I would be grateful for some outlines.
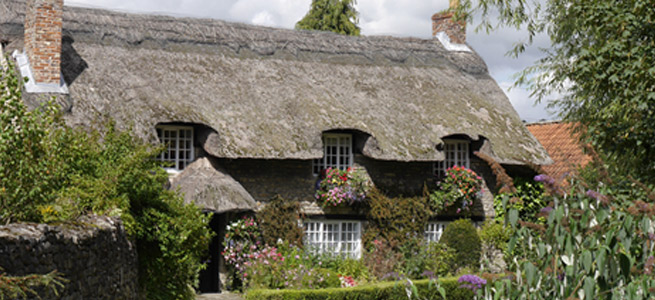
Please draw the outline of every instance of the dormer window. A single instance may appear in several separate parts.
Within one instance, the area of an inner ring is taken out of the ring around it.
[[[463,166],[470,169],[470,161],[469,148],[470,142],[465,140],[445,140],[443,146],[443,150],[446,158],[442,161],[434,163],[434,174],[440,177],[444,175],[446,170],[451,167],[456,166]]]
[[[323,137],[324,157],[319,159],[314,159],[313,164],[313,175],[319,175],[323,169],[324,170],[328,168],[336,168],[344,170],[353,165],[352,136],[351,134],[331,134],[324,134]]]
[[[181,171],[192,162],[194,158],[193,139],[193,127],[187,126],[178,126],[165,125],[156,127],[158,137],[161,143],[166,144],[166,149],[159,155],[158,159],[165,162],[169,162],[172,164],[167,167],[167,171],[172,172]]]

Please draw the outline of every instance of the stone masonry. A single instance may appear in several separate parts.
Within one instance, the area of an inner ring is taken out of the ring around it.
[[[0,226],[0,266],[7,275],[20,276],[31,274],[46,274],[56,269],[67,281],[64,288],[59,290],[59,296],[52,295],[46,291],[38,290],[42,299],[136,299],[138,291],[137,283],[138,273],[136,249],[133,243],[128,240],[121,221],[115,218],[94,216],[85,216],[75,221],[59,225],[31,224],[18,223]]]

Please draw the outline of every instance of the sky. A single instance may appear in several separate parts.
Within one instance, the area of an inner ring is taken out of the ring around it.
[[[208,18],[281,28],[293,28],[296,22],[302,18],[310,8],[311,0],[64,0],[65,5],[101,8],[119,11],[189,17]],[[467,42],[485,61],[492,76],[507,95],[522,120],[529,122],[557,119],[556,114],[547,110],[545,103],[535,104],[528,91],[521,87],[513,87],[514,75],[542,56],[539,48],[548,47],[549,43],[547,37],[540,36],[536,38],[535,44],[518,58],[511,58],[505,55],[516,42],[527,37],[526,33],[512,28],[503,28],[488,34],[483,31],[476,33],[474,29],[477,25],[474,17],[473,24],[467,25]],[[431,16],[435,13],[448,8],[449,0],[357,0],[355,8],[359,13],[359,24],[362,35],[386,35],[404,37],[432,38]]]

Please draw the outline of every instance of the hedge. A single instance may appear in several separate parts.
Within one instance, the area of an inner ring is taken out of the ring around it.
[[[332,300],[348,300],[352,299],[363,300],[392,300],[401,299],[405,300],[408,298],[405,289],[407,283],[400,281],[395,282],[387,282],[358,286],[350,288],[305,289],[301,290],[271,290],[267,289],[249,290],[245,296],[246,300]],[[474,293],[470,290],[458,287],[462,284],[457,282],[457,278],[447,278],[439,279],[441,286],[445,289],[448,300],[470,299],[474,299]],[[418,296],[422,299],[442,299],[434,285],[430,280],[425,279],[423,280],[417,280],[413,282],[418,291]]]

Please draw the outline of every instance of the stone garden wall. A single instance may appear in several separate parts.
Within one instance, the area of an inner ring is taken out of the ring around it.
[[[68,281],[56,297],[51,294],[42,295],[42,299],[136,299],[138,274],[136,250],[134,244],[129,241],[120,220],[114,218],[95,216],[85,216],[76,221],[56,226],[41,224],[11,224],[0,227],[0,267],[9,275],[45,274],[57,269]]]

